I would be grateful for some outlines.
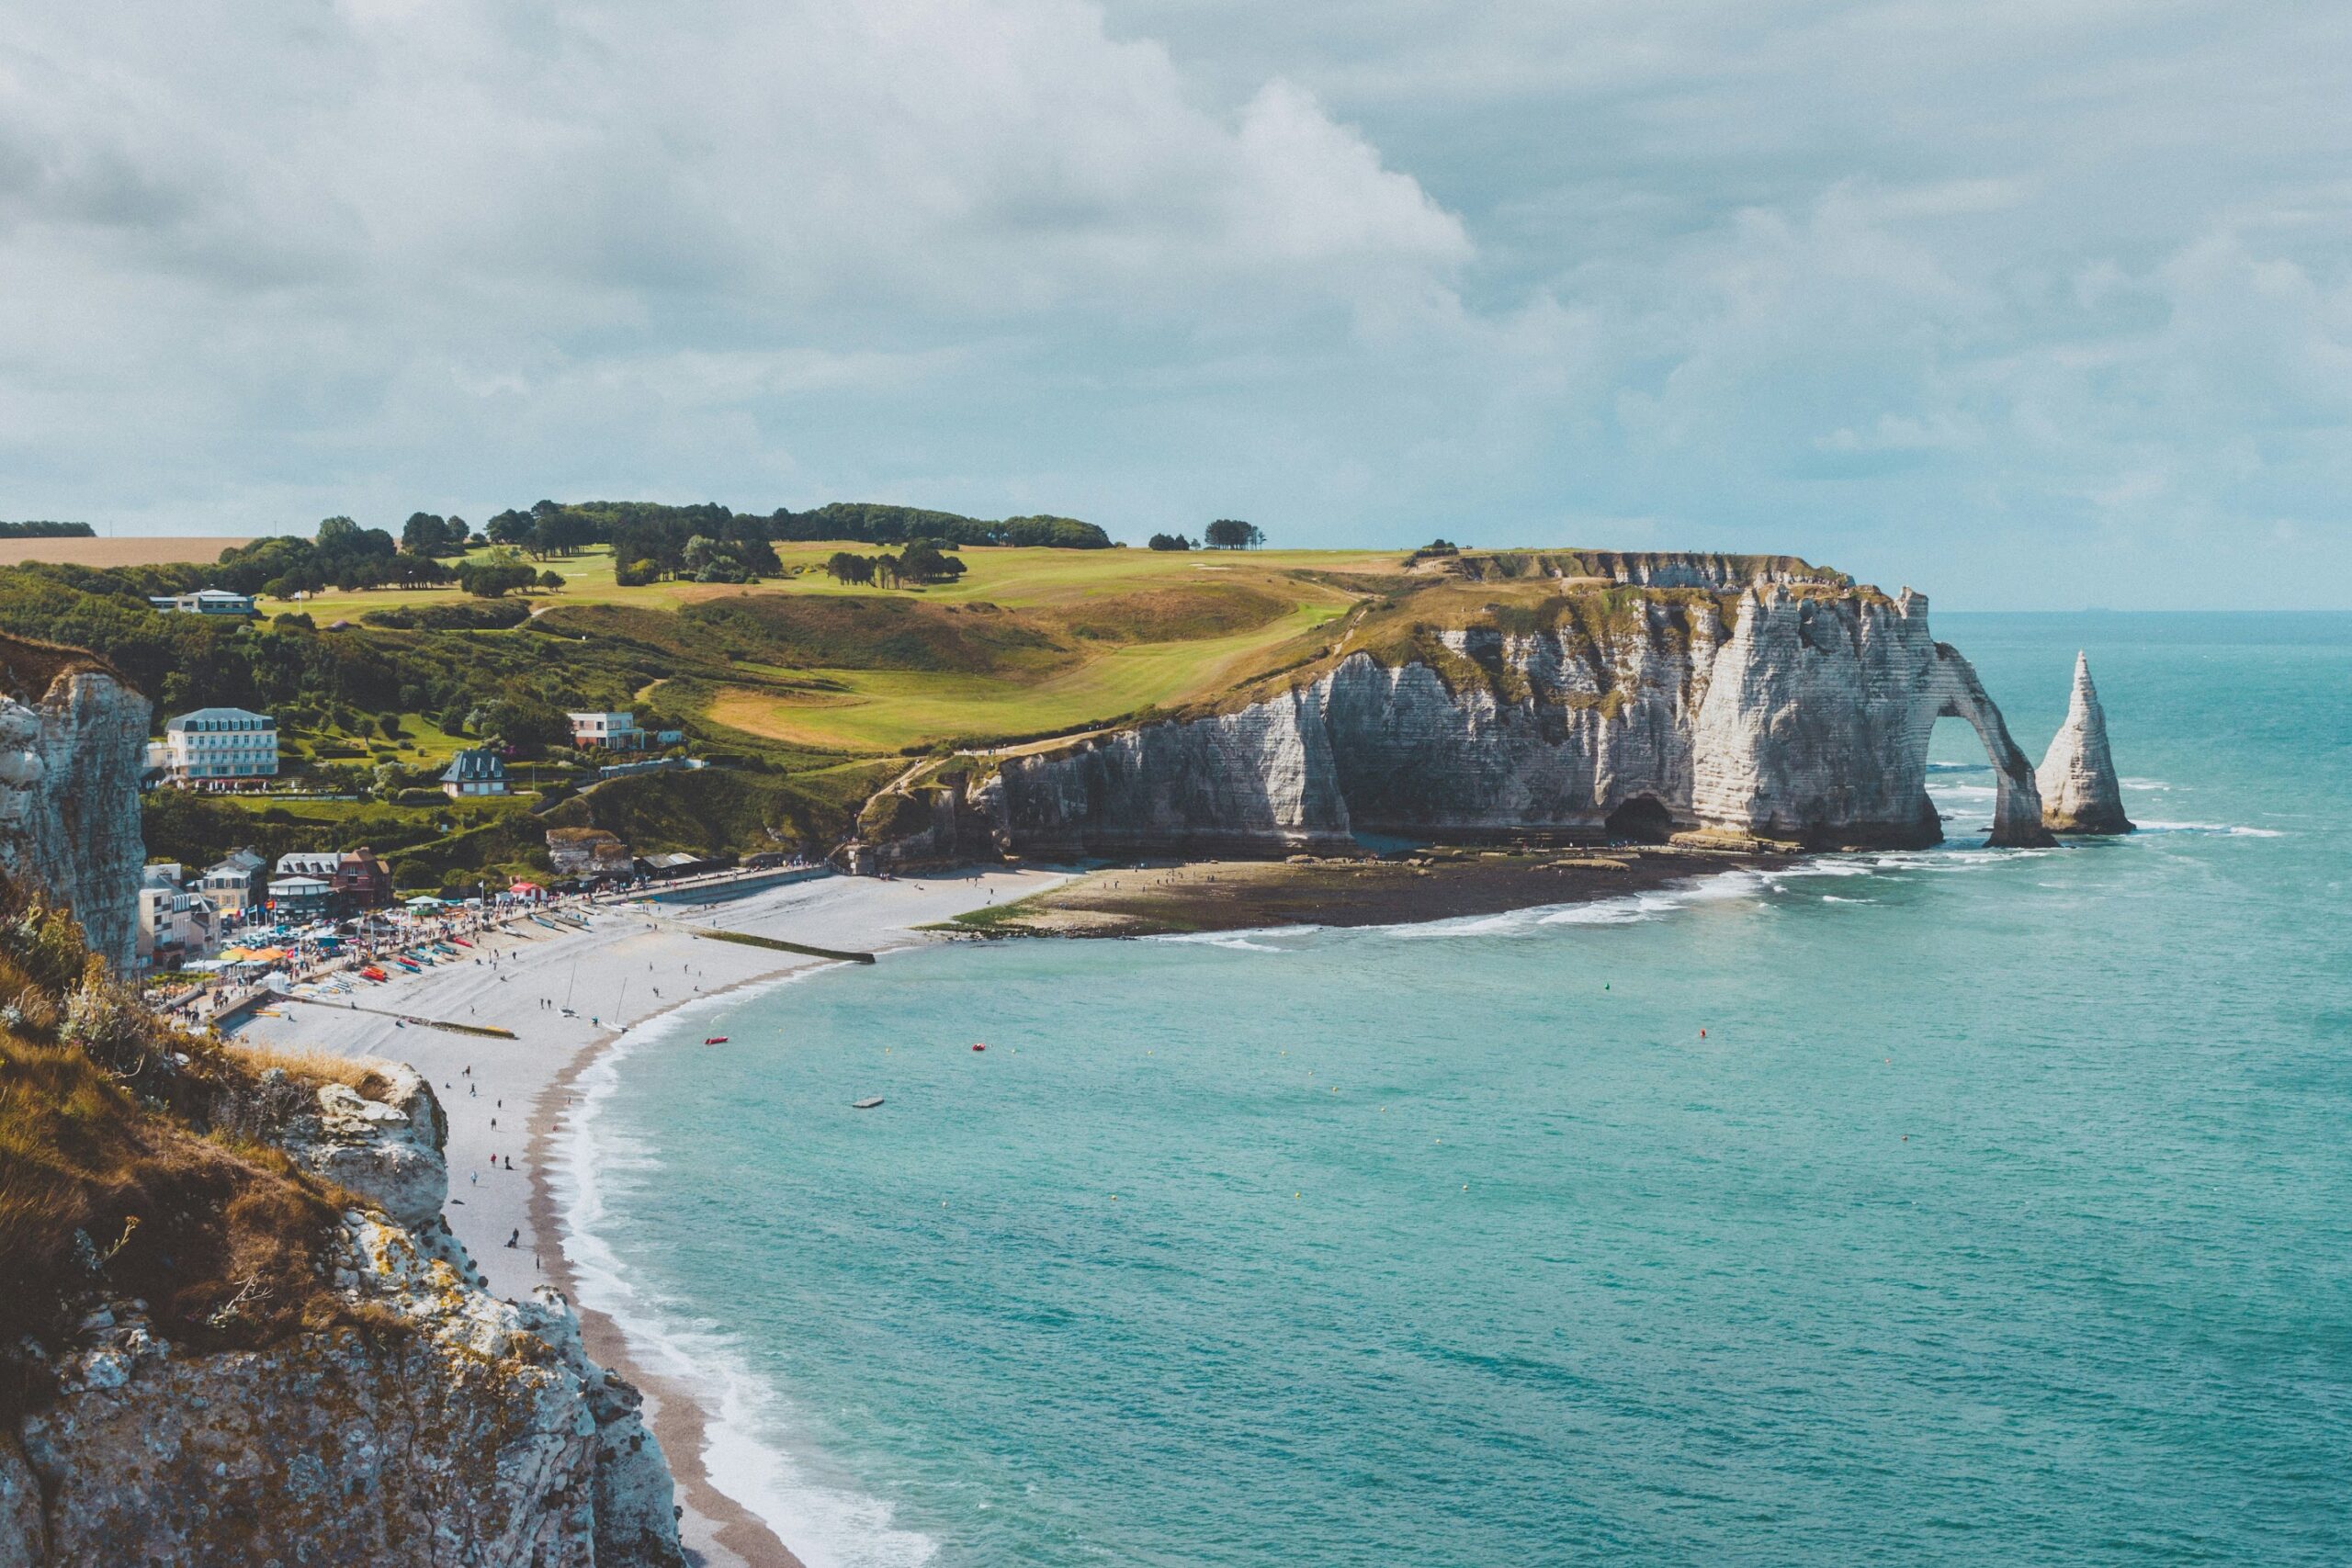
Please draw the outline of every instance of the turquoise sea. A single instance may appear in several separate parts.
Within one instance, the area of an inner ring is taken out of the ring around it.
[[[1422,927],[1136,942],[953,945],[707,1004],[599,1066],[568,1152],[588,1298],[628,1319],[659,1367],[700,1380],[720,1407],[713,1473],[813,1563],[1059,1564],[2345,1563],[2352,1542],[2352,615],[1939,615],[2037,758],[2063,715],[2074,649],[2089,649],[2139,836],[2044,852],[1984,851],[1990,779],[1956,720],[1939,728],[1936,783],[1954,839],[1939,852],[1844,857],[1610,904]]]

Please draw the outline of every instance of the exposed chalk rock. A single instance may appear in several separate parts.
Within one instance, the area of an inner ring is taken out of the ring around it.
[[[331,1083],[318,1090],[319,1114],[299,1119],[283,1138],[286,1152],[303,1168],[382,1206],[395,1223],[417,1231],[437,1226],[447,1197],[445,1115],[426,1080],[408,1065],[371,1059],[364,1063],[378,1079],[378,1098],[370,1099],[345,1085]]]
[[[6,690],[24,694],[0,697],[0,872],[42,891],[71,910],[83,926],[90,947],[126,973],[136,957],[138,871],[145,859],[139,794],[150,707],[145,698],[74,652],[0,637],[0,662],[6,665]]]
[[[1285,852],[1346,842],[1353,832],[1502,837],[1536,831],[1600,839],[1638,818],[1817,846],[1917,846],[1939,841],[1942,827],[1925,789],[1927,743],[1938,717],[1962,716],[1976,729],[1998,779],[1994,843],[2047,844],[2033,772],[1966,660],[1931,637],[1924,595],[1762,579],[1728,596],[1634,590],[1535,631],[1498,619],[1443,629],[1409,660],[1349,654],[1311,680],[1234,713],[1157,723],[1003,761],[969,797],[1003,849],[1026,852]]]
[[[444,1568],[683,1568],[671,1475],[633,1388],[587,1358],[572,1310],[546,1286],[520,1303],[491,1298],[441,1222],[437,1200],[415,1229],[357,1209],[345,1213],[331,1264],[341,1292],[365,1323],[308,1329],[260,1348],[208,1351],[157,1337],[138,1302],[115,1302],[85,1314],[77,1334],[40,1356],[54,1384],[12,1435],[0,1431],[0,1563],[363,1563]],[[408,1069],[370,1063],[388,1086],[381,1100],[332,1085],[295,1147],[306,1165],[332,1151],[331,1171],[356,1191],[416,1213],[447,1179],[439,1151],[443,1116],[427,1083]]]
[[[2121,834],[2134,829],[2125,815],[2106,728],[2103,708],[2087,668],[2086,655],[2078,651],[2067,717],[2047,751],[2037,774],[2044,823],[2054,832],[2073,834]]]

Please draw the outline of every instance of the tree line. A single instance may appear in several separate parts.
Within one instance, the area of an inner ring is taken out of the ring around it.
[[[896,555],[886,552],[870,557],[836,550],[825,562],[826,572],[844,584],[895,586],[951,581],[963,575],[967,569],[960,558],[945,552],[936,541],[916,540]]]
[[[1260,547],[1264,542],[1263,531],[1249,522],[1236,519],[1218,519],[1207,525],[1201,544],[1197,545],[1190,538],[1181,534],[1154,533],[1148,540],[1148,548],[1156,551],[1187,551],[1198,548],[1223,549],[1249,549]]]

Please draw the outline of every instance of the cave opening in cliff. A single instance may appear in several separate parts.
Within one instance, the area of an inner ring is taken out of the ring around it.
[[[1605,819],[1605,829],[1612,841],[1645,844],[1662,844],[1668,842],[1674,831],[1674,823],[1667,807],[1654,796],[1643,794],[1619,805]]]

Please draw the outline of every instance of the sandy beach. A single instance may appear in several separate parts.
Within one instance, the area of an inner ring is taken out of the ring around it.
[[[588,915],[589,930],[559,932],[531,922],[476,939],[476,960],[399,976],[355,998],[363,1007],[514,1032],[510,1041],[399,1023],[379,1013],[292,1001],[238,1028],[237,1038],[253,1043],[405,1060],[431,1078],[448,1113],[449,1223],[499,1294],[516,1298],[547,1282],[577,1298],[564,1256],[561,1209],[548,1179],[548,1146],[570,1103],[571,1085],[600,1048],[655,1015],[684,1003],[826,962],[771,949],[698,938],[694,928],[734,931],[834,950],[883,953],[927,940],[915,928],[1038,891],[1059,879],[1054,873],[1018,870],[894,879],[825,877],[705,903],[609,906]],[[704,1418],[685,1392],[664,1379],[641,1376],[617,1327],[599,1314],[582,1313],[591,1352],[639,1384],[679,1484],[686,1544],[706,1562],[759,1568],[797,1562],[758,1519],[711,1487],[704,1468]]]

